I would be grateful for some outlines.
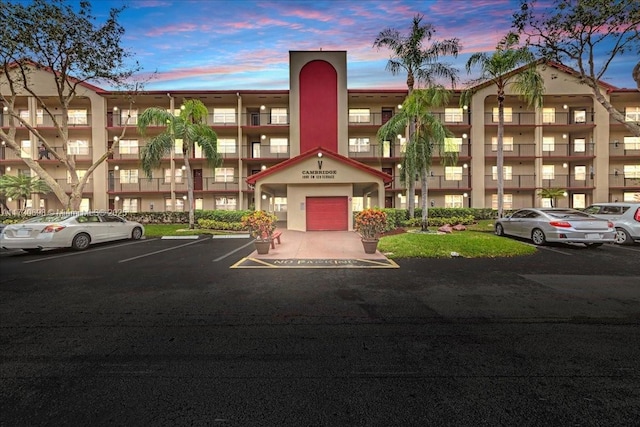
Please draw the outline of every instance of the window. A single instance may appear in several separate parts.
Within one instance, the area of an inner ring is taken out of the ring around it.
[[[555,108],[552,107],[542,108],[543,122],[544,123],[555,123]]]
[[[503,197],[503,208],[506,210],[512,210],[513,208],[513,195],[511,194],[504,194]],[[497,208],[498,210],[498,198],[497,194],[493,194],[492,197],[492,209],[496,210]]]
[[[460,181],[462,180],[462,176],[463,168],[460,166],[446,166],[445,169],[445,180],[454,181]]]
[[[90,211],[90,199],[86,198],[82,198],[81,201],[79,210],[82,212],[85,212]]]
[[[236,210],[237,200],[235,196],[222,196],[220,197],[215,197],[215,209],[222,210]]]
[[[513,137],[511,137],[503,136],[503,150],[506,151],[513,151]],[[492,137],[492,151],[497,151],[498,147],[497,137]]]
[[[287,108],[272,108],[271,110],[271,114],[270,123],[273,124],[287,124],[288,122]]]
[[[185,200],[179,197],[178,196],[175,200],[176,204],[174,211],[184,211]],[[167,198],[169,199],[165,199],[165,210],[167,211],[172,211],[171,198]]]
[[[630,122],[640,122],[640,106],[636,106],[634,107],[626,107],[625,110],[625,121]]]
[[[623,168],[624,177],[627,178],[640,178],[640,164],[636,165],[624,165]]]
[[[445,195],[445,208],[463,208],[464,206],[464,197],[461,195]]]
[[[543,165],[542,168],[542,179],[548,180],[552,180],[555,179],[555,166],[553,165]]]
[[[550,152],[556,151],[555,150],[555,137],[551,136],[549,137],[543,137],[543,151]]]
[[[586,195],[584,194],[573,194],[572,197],[572,207],[575,209],[582,209],[586,208]]]
[[[358,152],[370,152],[370,138],[349,138],[349,152],[357,153]]]
[[[42,125],[44,121],[43,116],[44,118],[44,114],[42,109],[37,109],[36,114],[36,122],[30,124],[38,125]],[[29,110],[19,110],[19,114],[20,118],[27,122],[30,122],[30,117]]]
[[[574,110],[573,114],[574,122],[575,123],[586,123],[586,110]]]
[[[177,168],[174,172],[175,172],[175,183],[182,183],[183,181],[183,171],[181,168]],[[164,183],[171,183],[172,179],[171,172],[171,168],[165,169]]]
[[[288,139],[286,138],[271,138],[270,141],[270,152],[273,153],[287,153],[288,151]]]
[[[633,202],[637,203],[640,202],[640,192],[624,192],[623,195],[623,201],[626,202]]]
[[[123,198],[122,201],[122,211],[125,212],[138,212],[138,199],[136,198]]]
[[[349,123],[370,123],[370,109],[349,109]]]
[[[512,180],[512,166],[503,166],[503,174],[504,180]],[[498,180],[497,170],[497,166],[492,166],[492,176],[494,181]]]
[[[574,139],[574,152],[585,152],[586,150],[586,142],[585,138],[576,138],[578,139]]]
[[[513,121],[513,117],[512,108],[508,107],[504,107],[503,109],[504,121],[505,123],[509,123]],[[493,110],[493,122],[499,122],[499,116],[498,107],[494,107]]]
[[[587,170],[586,166],[582,165],[580,166],[575,166],[574,169],[574,179],[577,181],[586,181],[587,171]]]
[[[353,198],[352,196],[352,212],[356,212],[360,211],[364,209],[364,197],[359,197],[354,196]]]
[[[407,207],[407,199],[406,195],[402,194],[399,193],[398,197],[399,201],[399,206],[395,206],[399,209],[406,209]],[[414,195],[414,202],[416,206],[418,206],[419,200],[418,195]]]
[[[84,125],[88,124],[87,115],[87,110],[81,109],[69,109],[68,112],[68,121],[69,125]]]
[[[123,125],[127,124],[128,125],[136,125],[137,123],[138,111],[137,109],[122,109],[121,112],[121,124]]]
[[[139,150],[138,140],[121,140],[120,139],[118,148],[120,154],[138,154]]]
[[[72,155],[89,155],[89,142],[85,140],[69,140],[67,146],[67,154]]]
[[[120,173],[120,183],[123,184],[137,184],[138,182],[138,171],[137,169],[127,170],[122,170],[121,168]]]
[[[182,155],[183,153],[183,140],[181,139],[175,139],[174,144],[174,154],[177,154]]]
[[[82,180],[82,179],[85,175],[87,172],[87,170],[85,169],[76,169],[76,173],[78,178],[78,180]],[[67,171],[67,183],[71,185],[72,181],[71,175],[69,171]],[[87,181],[88,182],[90,181],[90,177]]]
[[[236,140],[231,138],[219,138],[217,141],[217,151],[218,153],[227,154],[235,154],[236,152]]]
[[[274,197],[274,212],[286,212],[287,210],[287,198],[285,197]]]
[[[29,140],[22,140],[21,143],[21,158],[31,158],[31,141]]]
[[[214,124],[236,124],[236,115],[235,108],[213,108],[213,120]]]
[[[623,139],[624,147],[625,150],[640,150],[640,137],[629,137],[625,136]]]
[[[452,153],[453,152],[457,153],[461,152],[462,138],[445,138],[444,143],[444,151],[448,153]]]
[[[203,208],[203,199],[201,198],[195,198],[194,203],[194,209],[197,210],[202,210]]]
[[[445,112],[444,121],[447,122],[462,122],[463,120],[463,108],[445,108]]]
[[[234,182],[234,168],[215,168],[214,170],[215,178],[215,182]]]

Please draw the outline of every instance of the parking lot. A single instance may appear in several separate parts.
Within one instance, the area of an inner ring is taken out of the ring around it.
[[[231,267],[254,251],[250,238],[147,239],[96,245],[85,251],[49,250],[34,254],[12,251],[0,251],[0,409],[2,425],[311,425],[631,425],[640,413],[640,246],[605,246],[595,249],[554,245],[542,247],[533,256],[493,259],[398,259],[396,269],[236,269]]]

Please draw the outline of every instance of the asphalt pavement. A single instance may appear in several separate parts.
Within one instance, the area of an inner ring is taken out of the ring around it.
[[[35,254],[0,252],[0,426],[68,425],[149,425],[310,426],[539,425],[624,426],[638,424],[640,409],[640,247],[604,246],[596,250],[561,246],[542,247],[533,256],[489,259],[395,259],[398,268],[244,269],[230,268],[254,252],[249,239],[213,239],[209,237],[195,240],[150,239],[94,246],[85,252],[54,250]]]

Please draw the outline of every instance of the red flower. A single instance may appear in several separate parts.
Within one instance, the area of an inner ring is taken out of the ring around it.
[[[359,212],[355,218],[355,228],[363,238],[372,239],[378,238],[379,234],[384,231],[387,223],[387,216],[385,212],[379,209],[373,208],[369,208]]]

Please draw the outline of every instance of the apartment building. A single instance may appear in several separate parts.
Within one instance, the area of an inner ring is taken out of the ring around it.
[[[407,135],[398,135],[391,141],[378,142],[376,130],[398,111],[407,94],[406,90],[370,89],[348,89],[346,51],[294,51],[290,53],[290,90],[150,91],[135,96],[133,105],[124,94],[84,84],[69,113],[69,144],[51,144],[55,150],[72,155],[81,173],[100,158],[116,140],[119,144],[113,155],[95,169],[83,195],[83,208],[143,211],[185,210],[187,188],[180,141],[149,179],[143,174],[140,164],[140,149],[146,142],[135,130],[137,115],[150,106],[177,110],[184,99],[200,99],[209,109],[208,123],[218,135],[218,151],[223,160],[220,166],[212,170],[198,150],[190,161],[193,175],[196,209],[265,209],[276,213],[292,230],[353,229],[351,212],[370,206],[406,208],[406,190],[400,180],[400,168]],[[504,209],[549,205],[551,201],[539,197],[540,188],[562,188],[567,196],[559,199],[557,205],[581,208],[593,202],[637,199],[640,194],[640,138],[633,136],[596,101],[587,86],[577,83],[574,71],[558,64],[540,65],[546,88],[543,108],[532,108],[510,92],[505,101],[504,164]],[[477,87],[470,105],[459,106],[460,92],[456,90],[448,106],[435,112],[455,136],[446,141],[446,150],[457,152],[457,163],[449,166],[435,157],[428,181],[428,205],[438,207],[497,207],[497,106],[495,85],[487,84]],[[7,174],[31,174],[20,156],[39,158],[37,140],[26,128],[16,130],[23,149],[19,156],[2,146],[0,171]],[[640,122],[640,91],[618,88],[602,83],[605,95],[627,120]],[[21,115],[36,127],[48,141],[61,140],[33,97],[25,96],[17,100]],[[65,187],[69,180],[56,161],[45,157],[37,160]],[[28,204],[34,208],[55,209],[60,207],[53,194],[34,195]],[[54,97],[53,89],[43,84],[50,78],[39,69],[42,95]],[[416,201],[420,196],[420,181],[416,181]],[[6,201],[9,208],[16,209],[16,201]],[[8,127],[7,116],[2,116],[2,127]],[[152,128],[149,133],[162,132],[162,128]]]

